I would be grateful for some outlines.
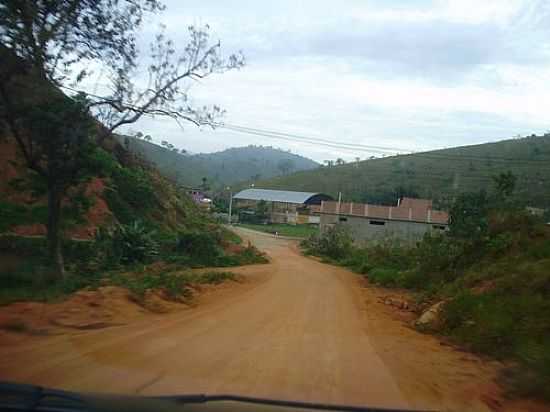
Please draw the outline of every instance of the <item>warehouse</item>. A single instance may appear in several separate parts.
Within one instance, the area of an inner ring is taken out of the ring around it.
[[[256,210],[260,202],[265,202],[267,205],[267,219],[269,223],[305,224],[310,223],[318,224],[320,220],[318,212],[322,201],[329,201],[334,199],[330,196],[320,193],[288,191],[260,189],[246,189],[233,196],[236,208],[242,210],[247,210],[251,213]]]
[[[419,240],[427,233],[440,233],[448,230],[449,216],[445,211],[432,210],[432,201],[425,199],[404,198],[399,200],[397,206],[385,206],[357,203],[340,203],[332,201],[322,201],[320,209],[320,228],[322,232],[336,225],[340,225],[349,229],[352,236],[357,243],[378,242],[392,239],[400,242],[409,243]]]

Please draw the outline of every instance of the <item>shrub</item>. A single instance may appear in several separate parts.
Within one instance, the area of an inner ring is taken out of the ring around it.
[[[28,257],[21,262],[16,268],[12,268],[0,271],[0,304],[6,304],[23,300],[46,301],[55,300],[85,287],[94,287],[98,286],[100,280],[98,274],[87,274],[86,276],[75,273],[67,273],[66,278],[60,279],[51,273],[51,269],[46,264],[46,262],[38,258]]]
[[[159,253],[159,246],[154,237],[155,232],[148,230],[140,221],[136,221],[129,225],[119,225],[115,231],[112,240],[113,250],[116,261],[117,257],[121,263],[125,264],[140,263],[144,263],[152,261]]]
[[[139,301],[143,301],[148,290],[162,290],[168,298],[176,300],[182,297],[191,297],[191,291],[190,287],[194,284],[218,284],[228,280],[233,280],[236,276],[231,272],[224,272],[211,271],[201,274],[194,274],[190,272],[163,272],[156,274],[146,273],[139,275],[115,275],[111,277],[111,281],[115,284],[128,289],[135,297]]]
[[[150,175],[143,169],[137,167],[133,168],[122,167],[116,168],[113,174],[113,179],[120,197],[127,203],[138,210],[146,210],[156,205],[156,197]]]
[[[210,232],[204,231],[194,231],[190,232],[179,232],[177,236],[176,246],[175,251],[188,256],[195,262],[203,264],[212,264],[218,257],[222,255],[222,249],[220,248],[218,239],[216,235]]]
[[[350,251],[349,256],[341,261],[342,265],[350,268],[358,273],[365,274],[369,272],[373,267],[373,265],[369,256],[367,249],[354,248],[354,249]]]
[[[191,276],[186,273],[162,272],[164,273],[154,274],[147,273],[133,276],[127,275],[115,275],[111,277],[111,281],[116,285],[127,288],[140,302],[144,299],[147,291],[159,289],[164,290],[169,298],[176,299],[182,296],[188,296],[191,292],[187,289],[191,283]]]
[[[375,268],[370,270],[368,274],[368,279],[373,282],[379,284],[383,286],[398,286],[400,282],[399,281],[399,273],[395,269],[387,268]]]
[[[231,230],[221,227],[220,232],[220,236],[223,242],[237,244],[242,244],[242,238],[234,232]]]
[[[119,222],[125,224],[129,224],[138,219],[139,216],[143,217],[143,212],[148,211],[157,204],[157,200],[154,189],[153,183],[150,176],[145,170],[138,168],[117,167],[113,169],[112,177],[113,187],[105,191],[105,198],[111,210]]]
[[[484,190],[477,193],[465,193],[460,195],[453,204],[450,210],[450,234],[455,237],[462,238],[475,238],[483,236],[486,232],[488,228],[488,222],[489,200]]]
[[[217,258],[215,262],[215,266],[224,267],[238,266],[254,264],[258,264],[267,263],[268,259],[256,248],[250,245],[249,246],[236,254],[232,255],[224,255]]]
[[[336,225],[330,228],[320,235],[315,234],[302,243],[310,252],[317,255],[326,256],[332,259],[339,260],[348,257],[352,248],[352,239],[350,234],[344,227]]]
[[[24,224],[31,224],[38,223],[45,224],[47,221],[47,207],[42,205],[30,206],[13,203],[5,201],[0,201],[0,232],[5,232],[13,226]]]
[[[221,271],[209,271],[204,273],[203,273],[197,277],[197,282],[207,284],[218,284],[223,282],[227,280],[235,280],[235,274],[231,272],[225,271],[219,272]]]

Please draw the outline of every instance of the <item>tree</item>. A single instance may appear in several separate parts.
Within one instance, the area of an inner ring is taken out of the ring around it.
[[[392,195],[393,195],[392,204],[396,204],[398,200],[403,198],[405,197],[416,198],[420,197],[418,192],[417,191],[413,186],[414,185],[409,184],[408,186],[398,185],[398,186],[394,188]]]
[[[218,196],[213,199],[214,209],[216,212],[223,213],[228,213],[229,200],[222,196]]]
[[[450,218],[450,234],[455,237],[467,239],[476,239],[483,235],[487,232],[488,228],[489,200],[485,192],[481,191],[477,193],[466,193],[459,195],[452,205],[449,212]]]
[[[202,177],[201,182],[201,190],[206,191],[207,191],[211,188],[209,186],[207,177]]]
[[[0,87],[0,95],[3,104],[7,99],[10,104],[1,106],[6,115],[1,116],[19,145],[27,166],[46,184],[48,209],[47,230],[48,247],[50,259],[60,276],[64,276],[64,264],[61,240],[61,203],[64,195],[69,186],[87,177],[93,167],[93,155],[98,148],[93,143],[93,136],[98,129],[87,109],[87,102],[82,94],[73,99],[68,98],[55,90],[40,89],[44,82],[39,82],[33,88],[33,92],[41,91],[33,98],[34,104],[28,104],[29,97],[34,95],[25,89],[19,96],[24,98],[10,100],[14,85]],[[20,126],[23,120],[25,125]]]
[[[510,171],[504,172],[492,177],[497,191],[497,195],[500,200],[505,200],[509,198],[513,193],[516,185],[517,177]]]
[[[162,116],[171,118],[178,122],[189,121],[198,125],[213,125],[224,112],[218,105],[195,107],[189,103],[189,81],[205,78],[212,74],[242,67],[245,61],[241,53],[222,58],[219,42],[211,42],[208,26],[200,28],[191,25],[188,29],[190,40],[181,53],[177,54],[173,43],[160,31],[150,48],[151,54],[146,68],[140,67],[140,52],[138,48],[137,35],[146,16],[163,11],[164,7],[158,0],[5,0],[0,3],[0,47],[2,68],[0,78],[0,112],[6,127],[15,139],[28,167],[49,180],[48,199],[48,239],[50,251],[57,250],[52,256],[59,274],[64,274],[59,238],[61,234],[53,222],[61,214],[60,201],[66,188],[77,181],[76,176],[66,172],[73,169],[63,165],[81,159],[86,145],[74,144],[73,140],[84,134],[83,114],[95,116],[105,127],[96,127],[95,137],[98,144],[120,127],[134,123],[144,116]],[[110,83],[108,89],[112,91],[106,96],[81,95],[85,90],[83,80],[91,76],[88,67],[101,67]],[[46,133],[28,126],[40,117],[55,123]],[[59,93],[49,91],[52,85],[67,91],[71,96],[65,108]],[[43,134],[62,146],[58,149],[48,143],[41,144]],[[57,119],[50,107],[61,107],[58,118],[63,119],[63,127]],[[27,99],[22,99],[14,84],[23,89]],[[26,83],[22,79],[25,75],[37,80]],[[138,73],[147,73],[147,79],[138,79]],[[33,108],[40,108],[43,112],[39,117]]]
[[[294,161],[290,159],[282,159],[277,163],[277,167],[279,171],[280,171],[282,175],[286,175],[292,171],[295,167]]]
[[[341,158],[338,158],[336,161],[336,165],[343,165],[345,164],[345,160]]]

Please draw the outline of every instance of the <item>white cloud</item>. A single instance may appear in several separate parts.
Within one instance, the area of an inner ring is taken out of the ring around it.
[[[249,58],[249,65],[242,70],[214,77],[192,87],[192,97],[199,103],[218,103],[228,110],[226,122],[264,129],[282,131],[364,144],[389,146],[415,150],[480,142],[543,131],[548,127],[547,107],[550,103],[550,6],[544,1],[510,0],[442,0],[318,2],[293,2],[289,1],[271,2],[221,1],[184,4],[172,0],[164,17],[170,34],[182,48],[186,39],[185,27],[190,23],[209,23],[227,51],[242,47]],[[183,133],[173,122],[145,120],[133,127],[193,151],[209,151],[253,143],[280,146],[320,160],[342,156],[351,159],[357,154],[303,143],[272,140],[220,130],[199,132],[190,125]],[[150,38],[152,28],[143,34]],[[356,153],[366,158],[369,153]]]

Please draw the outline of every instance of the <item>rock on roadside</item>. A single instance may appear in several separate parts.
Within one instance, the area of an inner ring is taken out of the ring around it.
[[[415,326],[422,327],[436,328],[440,326],[442,322],[441,315],[442,309],[447,301],[441,301],[431,306],[425,311],[422,314],[415,322]]]

